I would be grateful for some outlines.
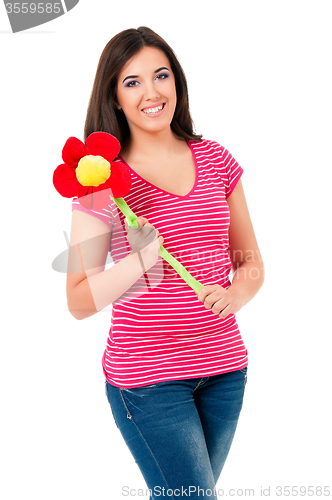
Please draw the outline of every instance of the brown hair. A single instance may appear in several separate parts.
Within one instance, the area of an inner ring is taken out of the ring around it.
[[[190,114],[187,84],[185,75],[178,60],[170,46],[158,35],[148,27],[142,26],[136,29],[127,29],[117,34],[107,43],[100,57],[91,94],[87,112],[84,130],[84,140],[92,133],[98,131],[108,132],[117,138],[122,146],[131,133],[124,113],[117,108],[117,96],[116,96],[118,76],[126,62],[146,46],[160,48],[168,58],[175,78],[177,101],[175,112],[170,126],[173,132],[179,136],[191,140],[200,140],[203,135],[198,135],[193,132],[194,125]]]

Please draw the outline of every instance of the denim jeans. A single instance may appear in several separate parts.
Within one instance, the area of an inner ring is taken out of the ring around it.
[[[247,375],[247,367],[242,369],[213,376],[166,381],[135,388],[125,388],[115,387],[105,380],[107,396],[115,422],[142,473],[153,500],[162,498],[169,499],[187,498],[194,499],[210,498],[218,499],[215,487],[229,452],[233,439],[242,407]]]

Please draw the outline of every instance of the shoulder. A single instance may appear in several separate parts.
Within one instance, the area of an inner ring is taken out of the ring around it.
[[[215,140],[203,138],[199,140],[189,140],[190,145],[194,148],[197,153],[204,155],[208,157],[212,160],[217,160],[223,161],[228,152],[226,148],[222,146],[219,142],[215,141]]]

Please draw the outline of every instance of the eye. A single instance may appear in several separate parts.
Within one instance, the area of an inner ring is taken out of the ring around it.
[[[132,87],[137,85],[130,85],[134,83],[139,83],[135,80],[131,81],[130,80],[126,86],[127,87]]]
[[[169,75],[165,73],[161,73],[163,74],[158,74],[156,78],[161,77],[163,77],[161,79],[169,78],[168,77]]]

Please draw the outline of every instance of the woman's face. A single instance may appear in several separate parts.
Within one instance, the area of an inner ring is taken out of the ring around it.
[[[126,117],[131,133],[141,130],[149,132],[158,132],[169,128],[175,111],[177,99],[176,95],[175,78],[170,66],[169,60],[163,51],[154,47],[144,47],[126,63],[119,75],[117,89],[117,96],[119,107],[121,107]],[[153,108],[160,108],[162,105],[162,110]]]

